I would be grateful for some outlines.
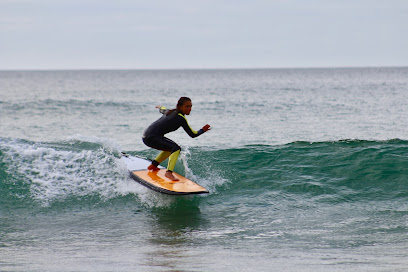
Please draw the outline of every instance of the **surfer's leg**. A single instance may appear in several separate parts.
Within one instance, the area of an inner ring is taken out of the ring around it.
[[[162,151],[155,159],[154,161],[158,164],[156,166],[158,165],[168,158],[171,154],[171,152],[169,151]]]
[[[165,137],[151,137],[143,140],[147,146],[160,150],[164,150],[156,158],[148,168],[150,170],[158,170],[158,165],[162,162],[169,157],[168,170],[165,176],[173,180],[179,180],[173,176],[172,172],[176,164],[178,156],[179,156],[181,148],[173,141]]]
[[[178,157],[180,153],[181,149],[178,149],[178,150],[170,154],[167,170],[165,176],[170,179],[174,181],[178,181],[179,179],[175,177],[172,173],[176,164]]]
[[[170,156],[171,152],[167,151],[161,151],[156,158],[152,161],[151,165],[148,166],[148,170],[154,171],[158,171],[159,170],[158,165]]]
[[[177,162],[177,160],[181,151],[181,147],[173,141],[165,137],[161,140],[161,144],[164,146],[165,144],[170,150],[168,158],[169,158],[167,169],[165,176],[171,180],[174,181],[180,180],[173,175],[173,171]]]
[[[169,160],[167,170],[172,172],[174,170],[178,157],[180,153],[181,149],[178,149],[178,150],[170,154],[172,155],[169,156]]]

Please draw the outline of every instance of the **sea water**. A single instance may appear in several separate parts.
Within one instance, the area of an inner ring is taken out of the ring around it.
[[[408,262],[408,68],[334,68],[328,69],[177,70],[71,71],[0,71],[0,271],[407,271]],[[212,130],[192,140],[182,129],[167,135],[183,147],[175,170],[209,189],[210,194],[184,197],[164,195],[151,191],[130,179],[126,167],[120,160],[120,151],[153,159],[159,152],[148,148],[140,141],[143,130],[160,116],[155,106],[162,105],[172,109],[180,96],[189,96],[194,104],[191,115],[187,117],[191,126],[197,130],[207,123],[212,126]]]

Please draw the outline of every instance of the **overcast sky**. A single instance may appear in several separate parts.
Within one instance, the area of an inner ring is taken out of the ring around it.
[[[259,68],[304,67],[390,66],[408,66],[408,0],[234,0],[228,1],[216,0],[145,0],[0,0],[0,70],[21,69],[151,69],[174,68]]]

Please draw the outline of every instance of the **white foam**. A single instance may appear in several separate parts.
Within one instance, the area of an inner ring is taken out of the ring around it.
[[[216,187],[228,183],[228,180],[220,176],[218,172],[211,169],[210,165],[203,162],[202,164],[206,169],[206,173],[207,173],[205,177],[200,177],[194,174],[189,166],[188,161],[192,160],[191,159],[191,153],[189,148],[183,145],[183,150],[180,155],[179,158],[183,165],[186,173],[186,177],[194,181],[204,187],[212,193],[216,192]]]
[[[64,142],[68,143],[79,142],[87,142],[102,145],[105,150],[111,153],[114,153],[119,154],[122,149],[122,147],[117,143],[109,139],[101,137],[90,136],[86,136],[78,134],[71,136],[67,137],[67,138]]]
[[[9,169],[20,180],[29,184],[31,196],[45,207],[56,201],[63,201],[72,197],[99,196],[103,202],[116,197],[132,194],[136,195],[140,200],[142,205],[149,207],[169,207],[177,200],[177,197],[160,194],[146,188],[130,178],[126,164],[115,154],[120,152],[120,146],[108,139],[93,137],[88,137],[77,135],[61,143],[53,144],[28,142],[17,140],[1,141],[0,146],[9,163]],[[178,163],[182,163],[186,171],[186,176],[213,192],[216,190],[216,186],[223,184],[228,181],[209,169],[206,177],[200,177],[194,174],[190,168],[188,163],[191,159],[189,147],[184,147]],[[101,145],[95,150],[87,150],[75,145],[86,142]]]
[[[31,196],[45,206],[55,201],[62,201],[72,196],[77,197],[97,195],[103,200],[107,200],[113,198],[130,194],[145,194],[146,190],[141,186],[130,179],[128,173],[126,166],[113,154],[106,150],[106,143],[111,146],[115,146],[108,141],[103,141],[104,145],[96,150],[76,150],[69,147],[55,147],[50,144],[34,143],[29,143],[16,140],[1,143],[1,148],[7,158],[9,165],[9,171],[22,180],[30,185]],[[118,151],[115,147],[110,151]]]

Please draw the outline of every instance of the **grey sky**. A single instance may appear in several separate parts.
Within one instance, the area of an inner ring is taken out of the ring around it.
[[[0,69],[102,69],[161,68],[240,68],[374,66],[408,66],[408,0],[264,0],[237,1],[152,0],[148,1],[128,0],[0,0]]]

